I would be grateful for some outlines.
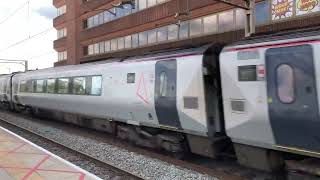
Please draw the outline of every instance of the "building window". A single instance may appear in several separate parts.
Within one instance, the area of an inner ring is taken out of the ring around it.
[[[158,28],[157,31],[157,38],[158,42],[160,42],[167,41],[168,37],[168,30],[166,26],[164,27]]]
[[[133,34],[132,37],[132,48],[137,48],[139,45],[139,35],[137,34]]]
[[[156,5],[157,4],[157,0],[147,0],[147,3],[148,7],[151,7]]]
[[[268,23],[270,18],[270,5],[269,1],[262,1],[264,2],[257,3],[255,9],[256,7],[255,11],[259,13],[255,13],[256,24],[259,25]]]
[[[176,40],[178,37],[178,26],[175,24],[171,25],[169,25],[168,28],[168,40]]]
[[[157,42],[157,32],[155,28],[154,30],[152,30],[148,31],[148,44],[152,44]]]
[[[111,39],[111,51],[116,51],[118,47],[118,43],[117,39],[113,39],[112,41]]]
[[[201,35],[203,30],[202,23],[202,19],[198,18],[200,19],[195,19],[190,21],[190,36],[194,36]]]
[[[62,51],[64,52],[58,52],[58,61],[66,60],[67,58],[67,51]]]
[[[235,16],[236,20],[236,27],[237,29],[241,29],[245,28],[245,20],[246,16],[245,11],[244,9],[236,9],[236,18]]]
[[[214,33],[218,31],[217,16],[218,15],[212,15],[210,16],[204,17],[203,19],[204,29],[204,33]]]
[[[180,24],[179,34],[179,38],[181,39],[184,39],[189,37],[189,22],[187,21],[183,22]]]
[[[104,42],[100,42],[99,45],[99,53],[101,54],[105,53],[105,43]]]
[[[69,78],[59,78],[58,81],[58,93],[61,94],[68,94],[69,90]]]
[[[108,41],[103,42],[105,43],[105,52],[109,52],[111,49],[111,43],[112,42]]]
[[[94,45],[89,45],[88,48],[88,55],[93,55],[94,53]]]
[[[86,94],[86,78],[84,77],[75,77],[77,78],[73,78],[73,82],[72,93],[78,95],[82,95]]]
[[[126,36],[125,39],[125,48],[127,49],[131,48],[132,44],[132,41],[131,36]]]
[[[125,44],[124,39],[123,37],[119,38],[118,39],[118,50],[124,49],[125,48]]]
[[[143,9],[147,8],[147,0],[137,0],[138,2],[138,6],[139,10],[143,10]]]
[[[233,10],[229,11],[223,12],[219,14],[219,31],[221,32],[228,31],[234,29],[235,25],[234,27],[234,13],[233,15],[234,11]]]
[[[67,28],[64,28],[57,30],[57,39],[59,39],[67,36]]]
[[[57,8],[57,16],[60,16],[66,13],[66,5],[65,5],[61,6],[62,7]]]
[[[100,50],[99,43],[95,43],[97,44],[94,44],[94,54],[99,54]]]
[[[139,46],[143,46],[147,45],[148,41],[148,36],[147,32],[143,32],[139,33]]]

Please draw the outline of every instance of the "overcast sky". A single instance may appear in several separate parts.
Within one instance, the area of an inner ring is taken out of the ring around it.
[[[56,15],[56,10],[52,5],[52,0],[30,0],[30,8],[29,19],[28,16],[28,5],[23,6],[28,0],[13,0],[9,1],[5,0],[0,0],[0,59],[25,59],[29,60],[29,69],[52,67],[54,62],[57,61],[57,54],[53,48],[53,42],[56,38],[56,30],[52,26],[52,20]],[[21,65],[13,64],[6,64],[0,63],[0,74],[16,71],[22,70],[25,68]],[[14,46],[13,45],[48,29],[50,30],[40,35]],[[19,11],[9,18],[8,20],[4,21],[9,15],[14,13],[19,7],[23,7]],[[13,46],[10,49],[9,46]]]

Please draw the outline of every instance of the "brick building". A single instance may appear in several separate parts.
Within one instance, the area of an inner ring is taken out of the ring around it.
[[[240,39],[244,37],[244,10],[213,0],[135,0],[134,6],[127,4],[120,7],[114,7],[120,0],[53,0],[53,4],[57,9],[57,16],[53,22],[54,26],[57,30],[58,37],[54,44],[54,48],[58,53],[58,61],[54,64],[57,66],[71,64],[76,64],[116,57],[130,56],[152,51],[156,51],[171,48],[176,48],[193,45],[197,45],[214,42],[220,42],[229,43]],[[281,30],[292,29],[298,29],[303,27],[316,26],[320,25],[320,0],[256,0],[256,33],[262,33],[273,32]],[[241,2],[238,0],[234,0],[234,2]]]

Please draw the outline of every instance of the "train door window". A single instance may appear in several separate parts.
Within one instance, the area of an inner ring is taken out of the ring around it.
[[[59,78],[58,81],[58,93],[61,94],[68,94],[69,90],[69,78]]]
[[[86,91],[86,78],[84,77],[75,77],[77,78],[73,78],[73,91],[72,89],[73,94],[80,95],[85,95]]]
[[[281,64],[283,65],[278,66],[276,70],[277,89],[277,93],[279,98],[282,103],[291,103],[293,102],[295,98],[294,89],[294,73],[293,69],[290,65],[286,64]]]
[[[25,81],[20,81],[20,87],[19,91],[22,92],[27,92],[27,82]]]
[[[166,72],[162,72],[160,75],[160,89],[159,87],[160,91],[160,96],[163,97],[167,96],[167,90],[168,82],[168,78]]]
[[[36,80],[36,85],[35,92],[38,93],[43,93],[44,92],[44,88],[45,80]]]
[[[102,77],[100,76],[92,76],[91,79],[91,89],[90,94],[93,95],[99,96],[101,95],[102,83]]]
[[[48,93],[52,94],[55,93],[55,81],[57,80],[53,79],[48,79],[47,82],[47,93]]]

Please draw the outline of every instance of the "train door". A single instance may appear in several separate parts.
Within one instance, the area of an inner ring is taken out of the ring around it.
[[[313,151],[320,151],[320,132],[319,134],[320,124],[318,102],[317,93],[315,71],[313,56],[313,48],[309,45],[299,45],[301,46],[274,48],[268,49],[266,53],[267,86],[269,113],[270,120],[276,144],[285,148],[292,147],[300,148]]]
[[[168,126],[176,128],[181,128],[181,126],[178,115],[176,95],[177,93],[177,64],[176,60],[167,60],[163,61],[156,62],[155,73],[156,77],[155,82],[155,108],[158,119],[160,125]]]

